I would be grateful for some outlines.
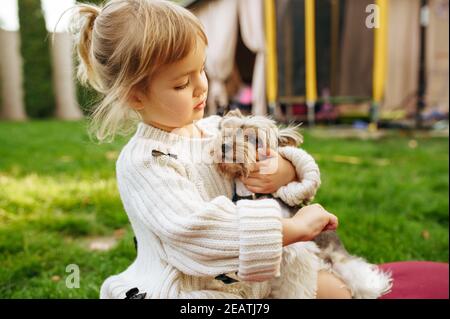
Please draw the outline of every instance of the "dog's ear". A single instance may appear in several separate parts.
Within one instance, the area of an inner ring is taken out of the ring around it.
[[[300,133],[299,131],[299,127],[301,124],[294,126],[291,125],[285,128],[280,129],[278,137],[278,145],[279,147],[288,146],[292,146],[297,147],[301,144],[303,143],[303,137]]]
[[[228,112],[223,116],[227,117],[237,117],[242,118],[244,117],[240,110],[237,108]]]

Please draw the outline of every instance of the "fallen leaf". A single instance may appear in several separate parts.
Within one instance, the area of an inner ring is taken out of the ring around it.
[[[357,165],[361,164],[362,160],[361,159],[357,157],[345,156],[340,155],[336,155],[332,157],[332,160],[336,162],[345,163],[356,165]]]
[[[85,196],[82,201],[83,204],[86,205],[90,203],[90,198],[87,196]]]
[[[375,162],[374,163],[379,166],[386,166],[390,164],[390,160],[388,159],[377,159],[373,161]]]
[[[409,148],[414,149],[418,147],[418,143],[417,141],[413,139],[414,140],[410,140],[408,143]]]
[[[122,229],[118,229],[114,231],[114,236],[117,240],[118,239],[122,238],[125,234],[125,229],[121,228]]]
[[[61,162],[66,163],[70,162],[72,161],[72,157],[67,155],[63,155],[65,156],[61,156],[59,159]]]
[[[118,156],[118,152],[116,151],[108,151],[107,153],[106,151],[105,157],[109,160],[116,160]]]
[[[113,237],[98,237],[96,238],[92,238],[88,240],[88,249],[92,251],[107,251],[111,249],[116,245],[117,241],[117,239]]]

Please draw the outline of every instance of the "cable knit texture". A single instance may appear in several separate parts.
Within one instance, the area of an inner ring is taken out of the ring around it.
[[[125,293],[130,289],[136,287],[147,294],[147,298],[268,298],[272,290],[273,280],[279,277],[283,257],[281,215],[280,204],[274,199],[232,201],[233,182],[219,174],[214,163],[208,162],[208,148],[218,130],[219,116],[212,116],[196,122],[206,136],[199,138],[190,138],[163,131],[143,123],[139,124],[136,133],[122,150],[116,164],[117,183],[121,199],[138,242],[137,257],[126,270],[105,280],[100,291],[100,298],[125,298]],[[281,199],[289,204],[297,202],[302,195],[296,193],[300,189],[293,183],[277,193]],[[240,281],[227,285],[213,278],[221,274],[234,275]],[[305,155],[292,150],[285,150],[287,157],[295,164],[297,157]],[[292,282],[303,280],[294,268],[289,277]],[[315,291],[315,282],[307,289]],[[290,269],[282,269],[282,273],[289,273]]]
[[[290,146],[280,147],[278,151],[280,155],[289,160],[295,167],[299,181],[295,181],[279,188],[276,192],[272,194],[275,198],[279,198],[289,206],[295,206],[312,201],[321,183],[319,168],[313,157],[304,150]]]

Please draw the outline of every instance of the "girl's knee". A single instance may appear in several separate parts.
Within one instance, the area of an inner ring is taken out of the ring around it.
[[[317,299],[350,299],[352,298],[350,290],[346,286],[341,280],[332,274],[326,271],[320,271],[318,275],[317,286]]]

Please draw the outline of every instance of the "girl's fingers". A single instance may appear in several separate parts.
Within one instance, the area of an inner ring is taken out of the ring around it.
[[[248,178],[255,178],[259,177],[260,173],[259,175],[259,172],[255,171],[253,172],[251,172],[248,176]]]
[[[330,213],[330,217],[329,224],[327,226],[330,230],[334,230],[338,228],[338,223],[339,225],[338,219],[335,215],[331,214]]]
[[[258,163],[253,163],[251,166],[250,170],[251,174],[254,173],[255,173],[259,172],[260,168],[260,162],[256,162]]]
[[[269,169],[275,165],[273,164],[276,164],[277,157],[277,153],[269,149],[267,149],[267,153],[265,155],[262,149],[257,150],[262,152],[261,160],[257,162],[252,164],[250,170],[251,174],[253,174],[252,177],[256,177],[256,175],[262,171]]]
[[[254,193],[265,193],[265,189],[261,187],[255,186],[254,186],[247,187],[248,190]]]
[[[241,180],[247,188],[250,187],[266,187],[269,183],[270,182],[260,178],[249,178]]]
[[[254,172],[250,173],[248,177],[261,179],[266,179],[267,175],[266,174],[262,174],[258,171],[259,172]]]
[[[249,187],[247,186],[259,186],[261,185],[261,181],[259,179],[250,177],[246,179],[242,179],[241,181],[245,184],[245,186]]]

